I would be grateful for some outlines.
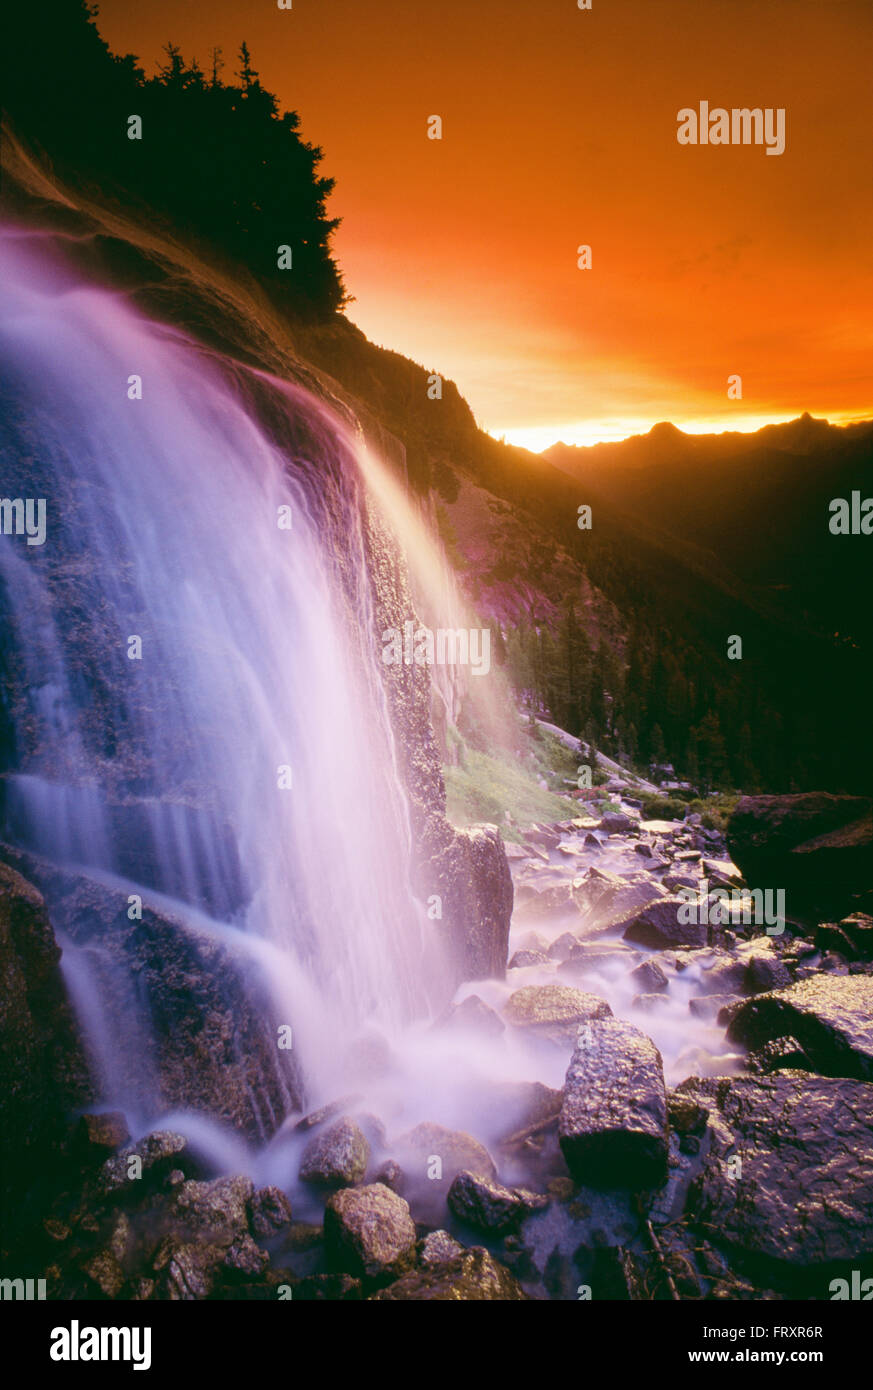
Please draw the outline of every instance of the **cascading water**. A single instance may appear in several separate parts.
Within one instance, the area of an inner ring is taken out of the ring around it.
[[[61,265],[31,242],[7,235],[2,242],[2,496],[46,500],[46,537],[40,546],[15,533],[0,536],[5,665],[15,700],[4,712],[3,838],[24,850],[114,884],[227,943],[269,976],[278,1017],[289,1024],[309,1095],[316,1100],[341,1078],[341,1057],[368,1026],[389,1034],[426,1009],[426,987],[439,977],[432,937],[409,888],[410,838],[381,684],[362,529],[362,486],[350,438],[309,393],[222,368],[177,333],[148,324],[114,295],[73,282]],[[89,954],[64,941],[68,979],[105,1077],[113,1077],[113,1050],[126,1041],[106,1032]],[[282,420],[282,447],[257,424],[246,397],[265,391]],[[150,1119],[146,1096],[111,1092],[104,1097]]]
[[[102,1103],[121,1107],[138,1135],[159,1123],[184,1131],[217,1168],[293,1187],[306,1134],[295,1131],[295,1112],[350,1095],[353,1112],[374,1111],[389,1132],[374,1144],[373,1162],[395,1156],[394,1140],[422,1120],[464,1129],[496,1147],[540,1094],[523,1083],[563,1084],[567,1053],[522,1030],[434,1024],[454,988],[438,930],[415,895],[411,820],[383,682],[383,641],[372,584],[370,508],[410,560],[412,606],[431,624],[469,622],[440,552],[388,471],[313,394],[207,353],[176,331],[147,322],[114,293],[83,285],[42,238],[0,236],[1,501],[7,533],[0,535],[2,706],[0,710],[0,836],[46,895],[60,941],[68,989],[83,1027]],[[688,1021],[686,988],[662,1015],[638,1019],[663,1047],[670,1077],[680,1079],[684,1044],[720,1049],[714,1028]],[[518,986],[566,979],[546,967],[462,986],[499,1010]],[[619,1014],[636,1014],[624,966],[596,967],[586,985],[608,996]],[[17,531],[40,498],[46,502],[44,544]],[[447,712],[461,688],[453,671],[442,690]],[[277,1048],[279,1035],[291,1028],[291,1059]],[[296,1210],[319,1209],[297,1189]],[[583,863],[581,836],[565,848]],[[504,1151],[504,1171],[511,1177],[516,1158]]]

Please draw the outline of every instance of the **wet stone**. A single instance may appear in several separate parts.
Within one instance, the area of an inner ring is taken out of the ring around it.
[[[362,1181],[365,1174],[370,1152],[370,1146],[360,1126],[353,1119],[343,1118],[316,1135],[307,1146],[302,1157],[299,1176],[302,1181],[325,1187],[335,1187],[351,1186]]]

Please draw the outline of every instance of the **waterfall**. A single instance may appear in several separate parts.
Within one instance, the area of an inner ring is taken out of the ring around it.
[[[221,940],[267,972],[280,1019],[286,1018],[311,1096],[324,1095],[337,1076],[337,1058],[370,1026],[389,1035],[428,1010],[427,987],[438,967],[425,913],[410,891],[410,831],[382,689],[363,526],[364,483],[353,433],[314,395],[219,360],[176,331],[145,321],[122,297],[74,279],[45,239],[7,234],[0,238],[0,398],[0,491],[8,524],[0,542],[4,708],[0,717],[2,839],[18,848],[116,887]],[[109,1076],[118,1037],[107,1033],[88,952],[64,942],[68,980],[87,1033]],[[44,544],[17,532],[15,499],[45,500]],[[142,1111],[142,1097],[111,1093],[106,1099]]]

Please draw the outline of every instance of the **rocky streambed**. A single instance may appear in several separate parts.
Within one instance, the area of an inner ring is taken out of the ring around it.
[[[873,1251],[873,916],[856,908],[837,921],[793,919],[789,910],[780,933],[748,919],[755,904],[723,838],[691,816],[682,822],[646,821],[631,802],[616,811],[533,827],[508,850],[516,893],[506,975],[463,985],[442,1017],[402,1043],[373,1035],[361,1040],[348,1091],[313,1113],[290,1115],[256,1164],[240,1174],[222,1172],[190,1133],[168,1127],[131,1139],[124,1114],[90,1112],[78,1084],[70,1021],[52,990],[56,961],[39,896],[19,875],[5,869],[0,896],[4,968],[10,980],[26,950],[43,954],[27,968],[60,1020],[58,1036],[29,1038],[34,1059],[64,1058],[67,1086],[33,1138],[33,1151],[53,1158],[20,1213],[19,1240],[30,1274],[46,1278],[50,1298],[275,1298],[348,1300],[829,1298],[832,1279],[871,1274]],[[682,907],[703,883],[731,891],[727,921],[691,920]],[[424,1056],[429,1081],[412,1110],[396,1080]],[[21,1037],[41,1000],[21,993]],[[78,1093],[80,1116],[67,1119]]]

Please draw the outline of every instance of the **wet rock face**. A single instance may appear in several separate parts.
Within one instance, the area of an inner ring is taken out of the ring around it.
[[[218,1286],[233,1288],[241,1283],[262,1278],[268,1269],[269,1258],[252,1237],[256,1218],[269,1208],[275,1215],[276,1205],[273,1189],[256,1193],[249,1178],[239,1176],[205,1181],[184,1181],[175,1188],[172,1216],[172,1232],[161,1241],[154,1255],[151,1266],[160,1295],[173,1301],[192,1301],[210,1297]]]
[[[373,1280],[382,1280],[400,1273],[413,1262],[416,1238],[416,1231],[407,1202],[380,1182],[359,1188],[346,1188],[332,1195],[327,1204],[325,1215],[325,1241],[338,1266],[352,1274]]]
[[[14,1193],[33,1182],[36,1170],[51,1161],[51,1153],[61,1136],[65,1111],[91,1098],[86,1064],[74,1018],[68,1004],[60,969],[60,954],[41,893],[18,873],[0,863],[0,1036],[3,1044],[0,1054],[0,1193],[5,1192],[11,1202]]]
[[[788,907],[828,916],[839,915],[855,905],[855,898],[873,888],[873,803],[870,798],[816,792],[793,795],[742,797],[728,823],[727,841],[731,856],[751,885],[785,889]]]
[[[611,1018],[585,1024],[567,1073],[558,1130],[561,1149],[571,1173],[580,1182],[598,1188],[627,1187],[637,1190],[657,1186],[665,1180],[667,1168],[667,1103],[661,1056],[652,1041],[636,1028]]]
[[[373,1296],[374,1300],[386,1301],[424,1300],[441,1301],[525,1300],[527,1296],[513,1275],[483,1247],[471,1247],[456,1259],[447,1263],[431,1264],[410,1272]]]
[[[820,974],[798,982],[788,988],[759,995],[729,1009],[728,1038],[755,1050],[787,1034],[796,1039],[816,1070],[827,1076],[856,1078],[873,1082],[873,977],[865,975],[842,975]]]
[[[701,1177],[689,1194],[687,1209],[690,1219],[720,1242],[734,1248],[762,1279],[784,1277],[801,1280],[809,1296],[828,1299],[828,1279],[840,1263],[855,1267],[873,1255],[873,1186],[869,1177],[873,1160],[873,1086],[861,1082],[784,1073],[764,1078],[736,1077],[686,1081],[679,1091],[709,1110],[711,1144]]]
[[[445,814],[446,800],[440,753],[433,730],[430,674],[426,667],[398,663],[381,666],[389,712],[397,740],[398,768],[407,793],[413,837],[415,888],[424,902],[435,894],[441,899],[442,925],[448,963],[456,984],[464,980],[504,976],[514,889],[503,843],[494,825],[458,830],[450,825]],[[373,590],[375,629],[401,628],[415,611],[404,561],[392,536],[375,512],[368,510],[365,528],[367,563]]]
[[[197,1164],[184,1137],[171,1131],[155,1131],[131,1142],[100,1164],[99,1153],[107,1134],[100,1134],[101,1144],[84,1147],[78,1135],[75,1150],[86,1166],[78,1172],[81,1191],[74,1201],[68,1191],[57,1195],[65,1219],[45,1217],[41,1228],[53,1245],[45,1267],[50,1297],[65,1299],[96,1298],[193,1300],[214,1297],[236,1297],[242,1287],[256,1287],[256,1297],[274,1296],[279,1271],[270,1270],[270,1257],[258,1242],[280,1236],[289,1244],[291,1210],[285,1195],[274,1188],[256,1190],[245,1175],[199,1180]],[[109,1117],[116,1134],[127,1132],[122,1116]]]
[[[85,876],[56,868],[35,856],[6,851],[26,863],[44,894],[53,920],[62,921],[73,946],[86,954],[100,993],[103,1025],[110,1040],[114,1090],[135,1094],[154,1111],[183,1108],[214,1116],[255,1141],[270,1138],[287,1114],[301,1106],[302,1088],[293,1051],[279,1049],[277,1024],[290,1021],[274,1019],[265,984],[243,970],[238,959],[220,943],[143,903],[141,920],[129,920],[127,895]],[[88,1059],[97,1092],[107,1086],[97,1058],[89,1052]]]

